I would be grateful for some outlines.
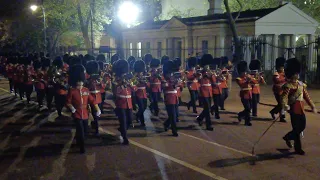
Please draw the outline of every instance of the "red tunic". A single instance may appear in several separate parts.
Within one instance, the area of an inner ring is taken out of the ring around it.
[[[249,81],[244,77],[238,77],[236,80],[237,83],[241,89],[240,92],[240,97],[244,99],[252,99],[252,91],[251,82]]]
[[[252,93],[255,94],[260,94],[260,83],[265,84],[265,81],[263,77],[259,77],[257,78],[252,78],[251,83],[252,81]]]
[[[12,79],[13,78],[14,70],[14,65],[10,64],[9,64],[7,65],[6,66],[6,72],[8,79]]]
[[[76,111],[77,112],[73,113],[73,117],[77,119],[88,119],[88,104],[93,105],[97,104],[96,103],[94,99],[95,98],[91,96],[88,89],[84,87],[81,90],[76,88],[70,88],[69,92],[68,92],[66,104],[68,105],[72,105],[76,110]]]
[[[117,108],[124,109],[132,109],[132,104],[131,89],[129,87],[119,86],[118,86],[116,90],[116,99],[115,103]]]
[[[36,76],[35,80],[35,84],[34,84],[36,89],[44,90],[46,87],[45,77],[46,75],[44,74],[47,74],[43,71],[38,71],[37,73],[36,71],[35,78]]]
[[[91,97],[94,97],[96,103],[99,104],[103,101],[102,100],[100,90],[101,89],[100,85],[97,81],[97,80],[92,79],[88,79],[88,84],[87,82],[86,86],[89,90],[91,95],[93,96]]]
[[[28,66],[28,68],[27,66],[25,70],[24,68],[24,74],[23,72],[24,76],[23,75],[24,79],[23,77],[24,80],[24,84],[28,85],[32,85],[34,81],[35,72],[33,67],[32,66]]]
[[[221,94],[222,90],[221,89],[221,85],[220,87],[221,84],[218,80],[217,82],[217,78],[214,74],[212,77],[212,92],[214,95],[218,95]]]
[[[276,72],[275,74],[274,72],[273,79],[273,90],[274,94],[278,94],[281,95],[283,91],[282,92],[282,87],[286,82],[285,73],[280,73]]]
[[[179,100],[178,102],[178,91],[177,91],[175,86],[174,85],[174,84],[169,81],[165,83],[163,87],[164,87],[164,96],[165,104],[168,105],[174,105],[178,104]]]
[[[211,79],[207,78],[208,77],[204,77],[200,79],[200,91],[201,97],[208,98],[212,97],[212,88]]]
[[[150,78],[150,84],[152,93],[153,92],[161,92],[161,79],[155,76],[158,76],[154,73],[153,73]]]
[[[136,97],[140,99],[146,99],[147,97],[146,89],[146,85],[141,83],[139,83],[138,85],[137,83],[136,93]]]
[[[191,90],[195,91],[199,90],[199,84],[197,79],[195,75],[195,71],[191,70],[187,71],[189,72],[187,75],[187,79],[188,79],[187,83],[189,90]]]

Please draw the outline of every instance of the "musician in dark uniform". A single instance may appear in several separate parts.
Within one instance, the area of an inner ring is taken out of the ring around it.
[[[210,131],[213,131],[212,122],[211,123],[210,113],[212,94],[212,74],[210,70],[209,65],[213,62],[213,58],[212,55],[208,54],[204,54],[206,55],[203,55],[200,61],[200,64],[203,68],[202,72],[202,76],[200,80],[200,91],[203,108],[203,110],[199,116],[197,117],[197,121],[200,127],[201,125],[202,127],[202,122],[205,117],[206,121],[206,129]]]
[[[174,76],[175,67],[175,63],[172,61],[167,61],[163,66],[163,74],[165,78],[165,80],[162,86],[163,86],[164,97],[164,101],[166,108],[168,116],[168,118],[164,123],[164,128],[166,132],[171,125],[171,127],[173,136],[177,137],[178,136],[176,124],[177,120],[178,103],[179,103],[177,91],[176,86],[178,83],[177,79]]]
[[[115,102],[117,110],[117,115],[119,118],[120,124],[120,128],[118,129],[120,132],[123,140],[122,144],[126,145],[130,144],[129,143],[127,136],[127,130],[130,124],[132,124],[132,102],[131,89],[129,84],[129,80],[127,76],[129,71],[129,66],[127,61],[125,60],[118,60],[114,67],[117,84],[117,87],[115,93],[115,98],[116,96]]]
[[[158,102],[160,98],[161,94],[161,87],[162,75],[160,69],[160,60],[158,59],[152,59],[150,63],[151,73],[150,81],[150,85],[152,101],[152,107],[155,116],[158,116],[159,112]]]
[[[282,86],[283,92],[280,98],[281,102],[282,108],[288,111],[291,117],[292,131],[286,134],[283,138],[290,149],[292,146],[291,141],[294,140],[294,148],[296,153],[300,155],[304,155],[306,153],[302,149],[301,140],[300,135],[304,130],[306,126],[306,117],[304,107],[304,100],[311,107],[314,113],[317,113],[317,110],[309,95],[307,91],[306,86],[303,82],[299,81],[299,76],[301,69],[301,63],[295,58],[287,60],[285,67],[285,73],[287,80],[286,84]]]
[[[284,69],[284,65],[286,60],[282,57],[280,57],[276,59],[276,68],[277,72],[274,73],[273,78],[273,91],[277,104],[270,112],[271,115],[274,120],[275,118],[275,114],[279,114],[280,118],[280,122],[286,122],[285,117],[285,111],[282,109],[281,104],[280,98],[283,92],[282,86],[286,83],[286,79]]]
[[[140,60],[134,62],[134,71],[137,82],[136,87],[136,93],[135,91],[137,105],[138,105],[137,120],[138,118],[140,122],[142,127],[145,127],[144,111],[146,110],[147,104],[147,88],[146,90],[147,84],[147,80],[144,74],[146,70],[145,64],[144,61]]]
[[[85,68],[81,65],[78,64],[71,67],[70,72],[70,85],[72,86],[69,90],[67,97],[66,105],[71,111],[74,119],[76,123],[76,137],[77,145],[80,146],[80,152],[85,154],[85,150],[84,143],[85,135],[87,135],[88,129],[88,116],[89,118],[88,105],[89,105],[93,108],[96,113],[95,116],[100,116],[101,112],[94,98],[91,94],[88,88],[84,87],[85,75]]]
[[[245,119],[245,126],[252,126],[251,122],[251,118],[250,114],[251,110],[252,92],[252,84],[250,75],[247,74],[247,63],[246,61],[242,61],[237,65],[237,69],[239,76],[236,80],[236,81],[240,88],[240,96],[242,104],[243,104],[244,110],[238,113],[238,119],[240,123],[243,118]]]
[[[96,105],[97,103],[100,107],[100,105],[102,101],[100,89],[101,89],[100,86],[101,82],[100,81],[100,76],[99,71],[100,71],[98,62],[94,61],[91,61],[87,62],[86,70],[90,77],[89,78],[86,82],[85,85],[89,90],[92,97],[94,97]],[[95,108],[91,107],[93,119],[95,120],[91,123],[92,127],[96,130],[95,135],[99,135],[99,125],[98,120],[99,122],[99,118],[100,117],[96,116]]]
[[[189,110],[191,106],[193,109],[193,113],[197,114],[196,103],[197,99],[198,101],[198,96],[199,86],[198,79],[200,75],[196,70],[197,63],[197,59],[194,57],[190,57],[188,60],[188,66],[189,70],[187,72],[186,70],[187,86],[189,90],[190,96],[191,99],[187,105],[188,110]]]
[[[251,77],[252,85],[252,116],[257,117],[258,108],[258,104],[260,100],[260,84],[265,84],[265,82],[264,78],[260,72],[261,62],[258,60],[251,60],[249,67],[250,71],[251,69],[251,74],[250,74],[252,78]]]

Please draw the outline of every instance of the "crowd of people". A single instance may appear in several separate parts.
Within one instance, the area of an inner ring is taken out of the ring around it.
[[[88,132],[88,126],[89,113],[91,112],[93,119],[91,126],[95,131],[95,135],[99,137],[99,117],[104,111],[104,105],[107,91],[111,91],[116,106],[115,113],[119,119],[120,125],[118,129],[121,134],[123,144],[128,145],[127,129],[133,125],[134,118],[142,127],[146,126],[144,112],[148,106],[155,117],[159,115],[159,102],[163,101],[169,118],[162,124],[166,132],[170,127],[174,136],[178,137],[177,124],[179,120],[179,108],[182,104],[181,95],[184,88],[188,88],[190,95],[190,100],[186,105],[188,109],[192,108],[193,113],[198,114],[197,105],[203,108],[196,120],[200,127],[205,119],[206,130],[211,131],[213,130],[210,114],[220,120],[219,112],[225,110],[225,105],[229,92],[228,86],[232,80],[232,70],[236,70],[239,76],[236,81],[240,88],[240,95],[244,110],[238,113],[239,124],[244,118],[245,126],[252,126],[251,118],[258,115],[258,104],[260,100],[260,84],[266,84],[260,69],[261,64],[259,60],[252,60],[248,66],[247,61],[241,61],[234,69],[227,57],[214,58],[209,54],[205,54],[200,58],[190,56],[187,60],[187,69],[185,70],[181,67],[182,63],[180,58],[171,59],[166,55],[159,59],[153,58],[151,54],[146,54],[143,59],[136,59],[132,56],[125,60],[114,54],[108,64],[105,57],[102,53],[96,57],[89,55],[72,56],[67,54],[53,59],[43,53],[35,53],[27,55],[13,54],[0,55],[1,65],[1,73],[8,79],[10,91],[13,95],[22,100],[26,99],[27,104],[33,103],[30,96],[35,91],[39,111],[52,110],[53,99],[58,115],[62,117],[62,110],[65,106],[72,112],[76,125],[76,141],[80,148],[81,153],[85,153],[84,139]],[[276,62],[277,71],[273,78],[274,83],[273,90],[278,105],[270,111],[272,118],[276,120],[275,114],[279,114],[280,121],[285,122],[285,110],[289,111],[293,130],[283,138],[288,146],[292,147],[291,140],[295,140],[294,147],[297,153],[304,154],[301,147],[300,134],[305,129],[305,116],[303,104],[304,99],[316,113],[316,109],[306,90],[306,85],[299,81],[300,65],[298,59],[290,59],[278,58]]]

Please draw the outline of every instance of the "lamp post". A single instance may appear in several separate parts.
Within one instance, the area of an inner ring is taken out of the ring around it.
[[[46,16],[45,9],[43,5],[43,0],[42,0],[42,4],[40,6],[41,10],[42,9],[43,16],[43,20],[44,36],[44,52],[46,55],[47,47],[47,43],[46,38],[47,40],[46,27]],[[40,7],[38,5],[31,5],[30,8],[33,12],[38,11],[36,10]]]

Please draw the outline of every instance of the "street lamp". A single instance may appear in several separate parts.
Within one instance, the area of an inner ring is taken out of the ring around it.
[[[139,8],[131,1],[124,1],[120,6],[118,12],[118,16],[122,22],[126,24],[128,28],[137,20],[139,13]]]
[[[44,33],[44,53],[46,53],[47,49],[47,45],[46,41],[47,37],[46,32],[46,18],[45,9],[43,5],[43,1],[42,0],[42,5],[40,6],[41,7],[43,15],[43,19]],[[34,13],[38,8],[40,7],[39,6],[35,5],[31,5],[30,8]]]

